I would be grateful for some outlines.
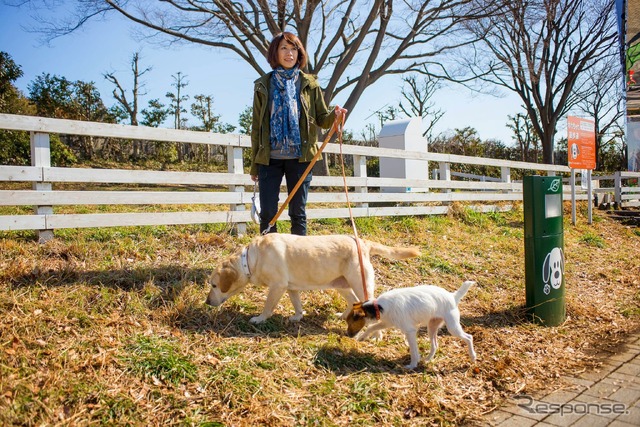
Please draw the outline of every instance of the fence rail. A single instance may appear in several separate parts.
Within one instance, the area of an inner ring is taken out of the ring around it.
[[[26,131],[31,135],[31,166],[0,165],[0,206],[34,207],[33,214],[0,215],[0,230],[39,230],[41,240],[51,239],[53,230],[63,228],[220,223],[233,223],[242,234],[251,220],[248,208],[253,194],[253,184],[243,165],[243,150],[250,148],[249,136],[211,133],[0,114],[0,129]],[[358,217],[367,216],[424,215],[447,213],[452,202],[469,202],[473,209],[487,211],[508,209],[510,202],[522,200],[522,184],[511,180],[511,170],[518,169],[551,175],[571,173],[569,167],[398,149],[328,144],[325,153],[342,153],[353,157],[353,176],[346,177],[346,183],[350,187],[349,200],[354,203],[353,214]],[[49,134],[68,134],[85,136],[214,145],[227,147],[227,173],[157,171],[151,170],[95,169],[51,166]],[[314,190],[309,193],[307,214],[309,219],[349,217],[341,176],[315,176],[311,183]],[[367,175],[366,159],[370,157],[399,159],[423,162],[424,170],[419,172],[420,178],[372,177]],[[640,173],[618,172],[614,175],[592,178],[597,184],[611,182],[610,186],[595,185],[595,193],[611,192],[619,205],[638,206],[639,188],[626,185],[628,180],[640,177]],[[84,208],[68,214],[68,209],[93,205],[116,207],[122,205],[144,205],[166,210],[159,212],[119,212],[83,213]],[[489,177],[451,172],[451,164],[479,165],[500,168],[500,177]],[[101,184],[147,186],[152,189],[102,190]],[[67,190],[58,188],[70,184],[86,184],[91,190]],[[18,183],[30,183],[31,189],[15,189]],[[430,180],[429,163],[438,165]],[[66,206],[65,214],[53,212],[56,207]],[[570,184],[564,188],[565,200],[570,193]],[[584,200],[588,197],[583,190],[577,197]],[[285,212],[281,219],[289,219]],[[167,186],[181,188],[168,190]]]

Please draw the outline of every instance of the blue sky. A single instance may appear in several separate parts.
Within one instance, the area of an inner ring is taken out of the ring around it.
[[[173,75],[181,71],[189,84],[184,91],[192,98],[198,94],[213,95],[215,111],[226,122],[237,126],[239,114],[252,102],[252,83],[258,76],[254,70],[229,52],[196,46],[181,45],[173,47],[161,47],[148,41],[137,39],[134,25],[114,15],[109,21],[94,21],[72,34],[55,39],[48,45],[41,42],[41,36],[28,30],[37,25],[27,7],[17,8],[0,3],[0,50],[8,52],[16,63],[22,67],[24,76],[15,83],[26,94],[28,85],[36,76],[46,72],[65,77],[70,80],[94,81],[106,105],[111,107],[115,102],[112,96],[113,85],[102,77],[105,72],[114,72],[126,89],[130,89],[131,75],[129,62],[134,52],[141,51],[141,67],[153,67],[143,78],[147,95],[142,98],[142,106],[151,98],[157,98],[166,103],[165,92],[172,91]],[[474,95],[462,87],[441,90],[434,99],[440,109],[445,112],[436,129],[438,133],[468,126],[475,128],[482,139],[499,139],[511,146],[511,132],[506,128],[507,116],[521,111],[519,99],[512,93],[503,98]],[[401,82],[397,76],[382,79],[365,91],[354,111],[350,112],[346,127],[357,135],[369,123],[374,123],[380,130],[374,112],[389,104],[396,105],[401,99]],[[338,98],[336,102],[345,101]]]

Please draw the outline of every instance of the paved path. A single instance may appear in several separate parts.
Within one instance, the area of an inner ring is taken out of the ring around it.
[[[625,344],[614,350],[602,353],[603,365],[597,370],[584,372],[576,378],[565,378],[571,386],[540,396],[514,397],[504,406],[486,415],[486,426],[523,427],[533,426],[540,427],[555,426],[598,427],[602,426],[621,427],[640,426],[640,333],[635,333]]]

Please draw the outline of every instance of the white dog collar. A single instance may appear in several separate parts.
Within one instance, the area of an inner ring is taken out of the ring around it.
[[[241,265],[244,273],[249,277],[251,276],[251,272],[249,267],[248,254],[248,247],[244,247],[241,253]]]

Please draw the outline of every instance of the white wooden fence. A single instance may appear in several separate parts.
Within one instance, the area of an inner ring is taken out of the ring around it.
[[[40,240],[50,239],[55,229],[67,228],[218,223],[233,223],[241,234],[250,220],[249,208],[254,185],[243,167],[243,150],[250,148],[250,139],[246,135],[222,134],[76,121],[5,114],[0,114],[0,129],[27,131],[31,134],[31,167],[0,165],[0,206],[35,207],[32,214],[0,215],[0,230],[40,230]],[[503,203],[522,200],[522,184],[511,180],[511,170],[520,168],[528,173],[567,174],[571,171],[565,166],[549,165],[454,155],[348,145],[343,145],[342,153],[353,156],[353,175],[346,178],[347,185],[353,189],[349,194],[355,217],[445,214],[453,201],[468,202],[473,209],[485,211],[510,208]],[[141,170],[70,168],[51,166],[49,134],[64,134],[142,140],[220,145],[227,148],[228,173],[180,172]],[[307,218],[345,218],[349,216],[342,176],[314,176],[308,200]],[[394,158],[425,161],[424,179],[380,178],[367,176],[366,157]],[[65,191],[54,188],[61,183],[106,184],[204,186],[204,191],[134,191],[96,190]],[[597,192],[613,192],[619,205],[636,203],[639,195],[637,188],[624,186],[627,179],[640,177],[638,173],[618,172],[614,176],[595,178],[601,180],[608,179],[615,184],[610,187],[595,186]],[[500,179],[458,177],[450,171],[453,163],[500,167]],[[109,212],[107,208],[119,205],[177,205],[180,211],[152,212]],[[99,213],[56,213],[55,206],[82,207],[89,205],[102,205],[107,212]],[[429,179],[427,162],[437,162],[438,179]],[[422,191],[380,192],[380,187],[418,188]],[[338,144],[328,144],[325,153],[341,153]],[[16,182],[31,183],[31,189],[13,189]],[[565,188],[565,201],[570,193],[568,184]],[[587,195],[582,191],[577,197],[584,200]],[[287,220],[286,210],[280,219]],[[285,200],[287,194],[281,194],[281,201]]]

